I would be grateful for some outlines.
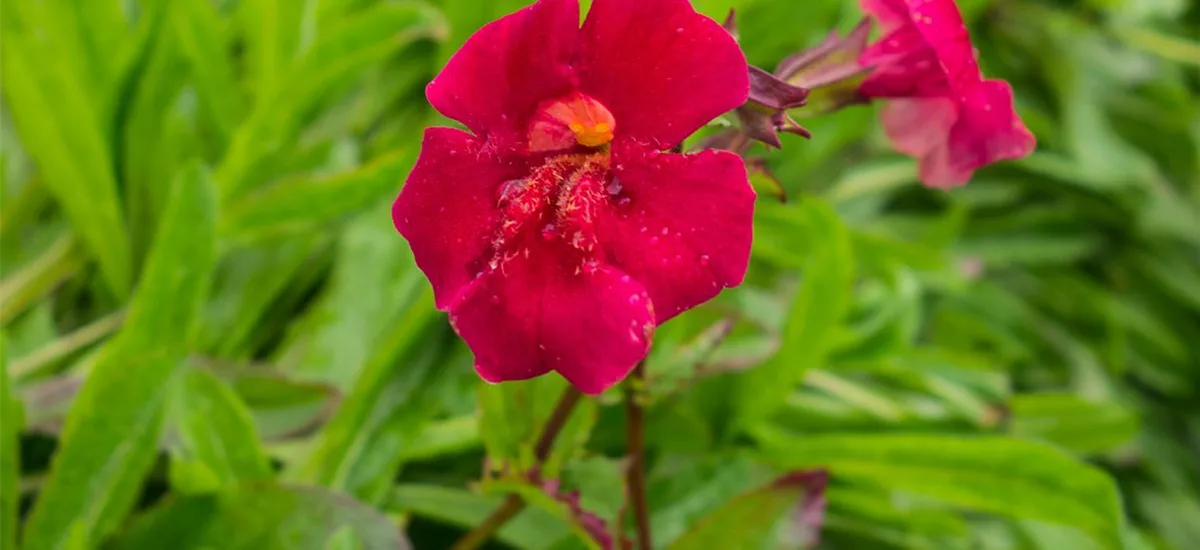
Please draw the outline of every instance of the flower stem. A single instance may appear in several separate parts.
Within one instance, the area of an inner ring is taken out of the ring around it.
[[[646,495],[644,437],[644,413],[638,395],[645,380],[644,362],[637,364],[630,382],[626,387],[627,437],[627,451],[630,456],[627,474],[628,493],[632,503],[636,527],[638,546],[641,550],[652,550],[651,530]]]
[[[522,510],[526,503],[518,494],[510,494],[486,519],[452,545],[451,550],[474,550],[480,547],[489,539],[505,524]],[[535,462],[539,466],[549,457],[553,444],[582,395],[574,386],[568,385],[561,396],[545,425],[535,446]]]

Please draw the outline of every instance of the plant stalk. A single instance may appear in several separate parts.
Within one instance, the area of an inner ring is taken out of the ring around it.
[[[499,507],[490,514],[486,519],[452,545],[451,550],[474,550],[480,547],[495,534],[498,530],[523,509],[526,503],[518,494],[510,494]],[[564,391],[546,423],[535,446],[535,462],[540,466],[549,456],[557,437],[566,423],[582,395],[574,386],[569,385]]]
[[[639,395],[645,381],[645,362],[637,364],[630,382],[625,387],[625,396],[627,419],[627,451],[630,457],[627,473],[627,481],[628,495],[632,502],[637,536],[637,547],[643,550],[652,550],[652,540],[648,506],[646,496],[644,433],[644,414]]]

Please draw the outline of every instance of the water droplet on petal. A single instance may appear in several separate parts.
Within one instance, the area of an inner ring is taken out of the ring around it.
[[[620,182],[617,178],[613,178],[613,180],[606,186],[606,190],[609,194],[614,196],[620,194],[623,188],[622,184]]]
[[[552,223],[548,223],[542,228],[541,233],[542,238],[547,241],[550,241],[557,237],[557,231],[556,226]]]
[[[699,261],[700,265],[704,266],[708,265],[710,261],[710,257],[707,255],[700,255],[699,257]]]
[[[489,301],[493,304],[498,304],[500,303],[500,299],[498,295],[492,295],[489,299]]]
[[[617,202],[617,206],[622,208],[626,207],[631,203],[631,199],[628,197],[621,197]]]

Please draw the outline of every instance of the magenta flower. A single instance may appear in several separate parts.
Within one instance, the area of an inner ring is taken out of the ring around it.
[[[1035,139],[1014,111],[1012,89],[1006,81],[983,79],[965,26],[954,0],[861,0],[863,9],[876,18],[883,31],[883,37],[863,53],[859,62],[875,69],[859,89],[865,97],[891,99],[882,112],[884,129],[894,147],[901,152],[919,159],[920,177],[927,185],[945,188],[964,184],[970,179],[975,169],[997,161],[1025,157],[1035,148]]]
[[[646,355],[655,326],[741,282],[748,264],[754,197],[741,159],[721,150],[684,155],[666,152],[709,120],[744,103],[748,93],[747,62],[732,37],[719,24],[695,12],[685,0],[595,0],[581,29],[577,0],[544,0],[489,24],[473,35],[427,88],[427,98],[439,112],[464,124],[471,133],[449,128],[428,128],[419,158],[393,207],[393,221],[431,282],[438,308],[449,311],[451,323],[475,354],[475,369],[487,381],[521,380],[556,370],[583,392],[598,393],[620,381]]]

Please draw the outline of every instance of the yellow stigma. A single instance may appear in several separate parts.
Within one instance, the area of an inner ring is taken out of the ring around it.
[[[531,151],[548,151],[565,149],[578,145],[586,147],[600,147],[612,141],[615,127],[614,117],[608,109],[595,99],[578,92],[574,92],[565,96],[541,103],[538,108],[531,122],[529,132],[529,145]]]
[[[576,141],[581,145],[589,147],[596,147],[610,142],[613,138],[612,128],[610,124],[602,122],[594,124],[590,127],[585,127],[582,123],[574,122],[568,126],[575,133]]]

